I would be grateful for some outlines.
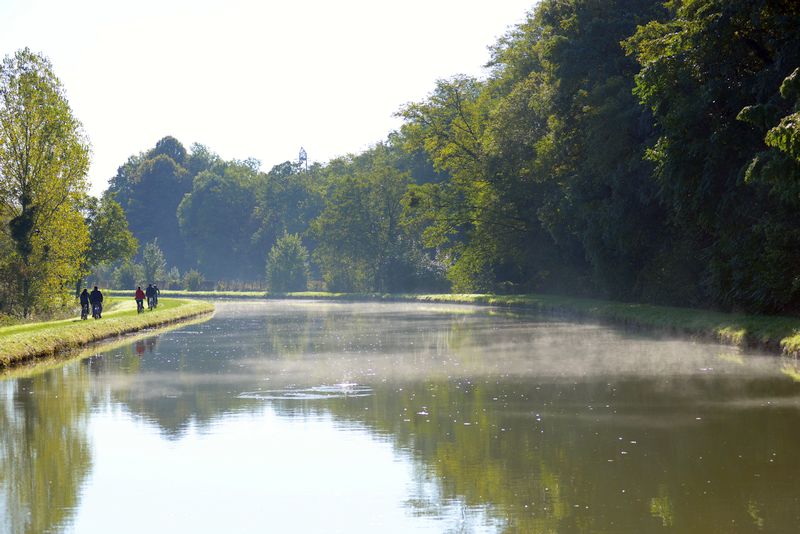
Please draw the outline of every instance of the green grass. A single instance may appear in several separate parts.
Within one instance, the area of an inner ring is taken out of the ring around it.
[[[39,323],[32,323],[0,328],[0,368],[35,358],[50,356],[58,352],[76,348],[92,342],[148,328],[172,323],[181,320],[213,312],[213,305],[200,301],[172,299],[165,298],[159,300],[159,305],[156,310],[138,314],[133,300],[121,302],[103,313],[103,318],[98,320],[89,319],[84,322],[77,318]]]

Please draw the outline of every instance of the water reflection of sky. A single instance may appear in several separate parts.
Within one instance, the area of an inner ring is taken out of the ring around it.
[[[466,509],[461,502],[439,504],[435,480],[419,480],[410,457],[358,425],[336,424],[330,416],[296,417],[278,416],[268,405],[258,412],[230,415],[204,428],[191,427],[177,440],[164,440],[159,429],[145,421],[128,416],[114,405],[93,416],[90,426],[95,466],[82,495],[80,508],[68,530],[76,532],[247,532],[435,532],[458,531],[467,526],[470,532],[493,532],[490,520],[478,509]],[[420,513],[409,513],[410,503],[438,503],[434,515],[421,506]]]

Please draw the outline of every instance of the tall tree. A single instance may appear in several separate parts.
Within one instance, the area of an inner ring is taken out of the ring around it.
[[[800,306],[800,288],[791,282],[800,272],[763,266],[798,265],[796,254],[800,241],[793,228],[797,228],[798,199],[781,199],[770,183],[744,177],[755,156],[766,149],[764,132],[791,109],[791,102],[782,101],[776,90],[800,63],[800,4],[789,0],[687,0],[670,2],[671,18],[665,22],[653,21],[639,28],[626,45],[643,67],[636,77],[636,95],[652,110],[661,134],[647,156],[654,162],[659,194],[677,228],[689,239],[688,256],[702,259],[702,268],[694,276],[711,302],[763,311],[777,311]],[[764,122],[757,127],[754,113],[737,118],[744,108],[760,106]]]
[[[4,59],[0,68],[0,200],[4,216],[9,220],[5,229],[14,245],[13,263],[19,283],[18,292],[22,314],[27,317],[33,308],[61,295],[67,282],[75,279],[87,244],[87,230],[78,208],[87,188],[86,178],[89,162],[89,147],[79,122],[73,115],[60,82],[53,72],[51,62],[25,48]]]
[[[159,141],[156,147],[146,153],[131,157],[118,171],[110,183],[109,192],[113,193],[125,212],[129,227],[134,236],[141,242],[148,242],[158,239],[169,263],[183,266],[187,263],[177,215],[177,209],[185,194],[191,191],[193,177],[182,165],[188,158],[185,148],[175,139],[168,136]]]
[[[206,276],[213,279],[257,277],[261,270],[261,266],[255,270],[251,257],[250,239],[254,231],[253,214],[256,202],[253,192],[257,175],[250,167],[231,163],[214,171],[208,170],[201,172],[194,180],[192,191],[185,196],[178,208],[178,221],[190,254],[196,259],[196,267]]]
[[[86,255],[86,267],[94,267],[104,263],[111,263],[121,260],[130,260],[137,253],[138,243],[129,230],[124,213],[120,205],[116,202],[111,194],[105,194],[98,200],[91,196],[86,209],[87,213],[86,218],[89,230],[90,245]]]
[[[164,254],[158,244],[158,240],[156,239],[151,242],[146,244],[143,249],[142,256],[142,262],[143,272],[146,283],[156,283],[165,279],[167,263]]]
[[[325,281],[331,289],[365,291],[392,291],[408,285],[409,271],[413,269],[408,260],[413,241],[408,239],[402,226],[403,198],[411,181],[409,173],[400,171],[389,147],[381,144],[354,159],[335,161],[330,166],[328,178],[330,183],[326,196],[324,209],[312,223],[311,233],[318,240],[315,255]]]

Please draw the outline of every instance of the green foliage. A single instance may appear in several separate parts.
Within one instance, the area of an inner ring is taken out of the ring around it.
[[[313,166],[306,172],[299,164],[288,161],[274,166],[256,185],[256,206],[252,217],[258,226],[251,238],[252,250],[263,251],[262,256],[253,259],[260,265],[264,265],[266,254],[274,245],[280,237],[287,233],[303,234],[307,245],[313,248],[316,244],[315,240],[307,231],[311,222],[321,212],[323,201],[318,166]]]
[[[526,292],[537,291],[698,306],[718,306],[771,312],[800,310],[800,40],[800,4],[783,0],[674,0],[663,4],[649,0],[544,0],[494,45],[486,79],[458,76],[438,81],[429,96],[400,110],[403,126],[371,149],[306,169],[287,161],[262,174],[256,160],[225,162],[200,144],[187,153],[176,139],[166,136],[151,150],[130,158],[111,183],[135,236],[144,242],[156,239],[179,267],[198,266],[223,288],[233,279],[259,279],[268,254],[286,234],[300,238],[314,260],[311,276],[337,291],[402,291],[453,287],[460,291]],[[37,207],[12,222],[6,249],[21,255]]]
[[[185,272],[183,278],[183,288],[188,291],[196,291],[201,289],[204,279],[203,275],[197,270],[192,269]]]
[[[356,158],[340,159],[331,163],[326,170],[328,188],[325,194],[325,207],[311,225],[311,234],[317,241],[314,257],[329,290],[367,291],[392,291],[412,286],[425,281],[425,257],[418,239],[403,227],[404,198],[411,182],[410,172],[400,170],[398,162],[403,156],[401,149],[391,144],[380,144]]]
[[[165,285],[164,289],[178,289],[182,287],[182,278],[178,269],[178,268],[173,266],[166,274]]]
[[[89,231],[90,244],[86,257],[87,266],[93,267],[103,263],[111,263],[121,260],[130,260],[135,254],[138,248],[138,243],[129,230],[124,212],[119,204],[114,200],[112,195],[104,195],[100,200],[90,197],[86,208],[87,214],[86,218]]]
[[[656,166],[655,175],[659,198],[668,209],[668,216],[688,245],[690,257],[696,258],[698,268],[692,277],[698,293],[703,292],[711,302],[769,312],[797,307],[800,297],[795,280],[800,273],[789,265],[798,265],[800,244],[797,186],[798,166],[790,159],[790,138],[779,122],[781,116],[787,117],[792,105],[776,91],[800,61],[800,44],[795,37],[800,29],[800,5],[790,2],[730,2],[719,0],[673,2],[671,18],[665,22],[652,22],[640,28],[625,44],[643,67],[636,77],[636,96],[652,110],[661,135],[647,155]],[[785,90],[791,93],[792,81],[788,81]],[[768,144],[778,149],[766,150],[765,135]]]
[[[182,235],[189,250],[196,259],[196,265],[211,278],[229,278],[244,277],[253,274],[252,264],[248,256],[250,249],[250,239],[254,231],[253,214],[256,204],[253,191],[257,174],[251,169],[241,165],[227,164],[218,166],[213,170],[205,170],[195,177],[191,193],[186,194],[178,207],[177,213]]]
[[[185,150],[175,138],[167,137],[160,141],[153,150],[132,157],[118,169],[116,176],[111,179],[108,191],[123,208],[131,232],[140,243],[147,243],[157,239],[166,252],[166,256],[170,264],[183,265],[187,263],[183,241],[179,229],[177,209],[185,194],[191,190],[193,177],[182,165],[187,159]],[[194,160],[189,156],[196,168],[200,168],[198,161],[202,161],[202,157]]]
[[[309,255],[307,249],[303,246],[301,237],[296,234],[285,234],[271,249],[268,258],[266,268],[266,280],[269,290],[279,292],[304,291],[308,288],[309,268]]]
[[[112,281],[113,287],[120,289],[131,289],[144,284],[146,279],[143,266],[130,260],[126,260],[112,272]]]
[[[156,239],[144,246],[142,257],[142,265],[144,278],[146,283],[156,283],[165,279],[167,271],[167,264],[163,253]]]
[[[12,293],[2,298],[8,312],[10,306],[26,317],[35,310],[43,310],[63,304],[65,284],[78,277],[88,239],[86,226],[78,210],[86,190],[86,175],[89,163],[89,147],[79,122],[75,119],[64,95],[64,90],[46,58],[25,49],[4,58],[0,70],[0,219],[7,230],[3,235],[2,271],[9,277],[4,285]]]

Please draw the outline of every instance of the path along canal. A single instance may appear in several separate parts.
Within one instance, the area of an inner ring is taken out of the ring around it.
[[[219,302],[214,319],[100,350],[93,356],[36,373],[11,374],[0,380],[0,533],[283,532],[438,532],[679,533],[797,532],[800,515],[800,384],[782,371],[793,362],[721,346],[470,306],[391,303],[339,303],[303,301]]]

